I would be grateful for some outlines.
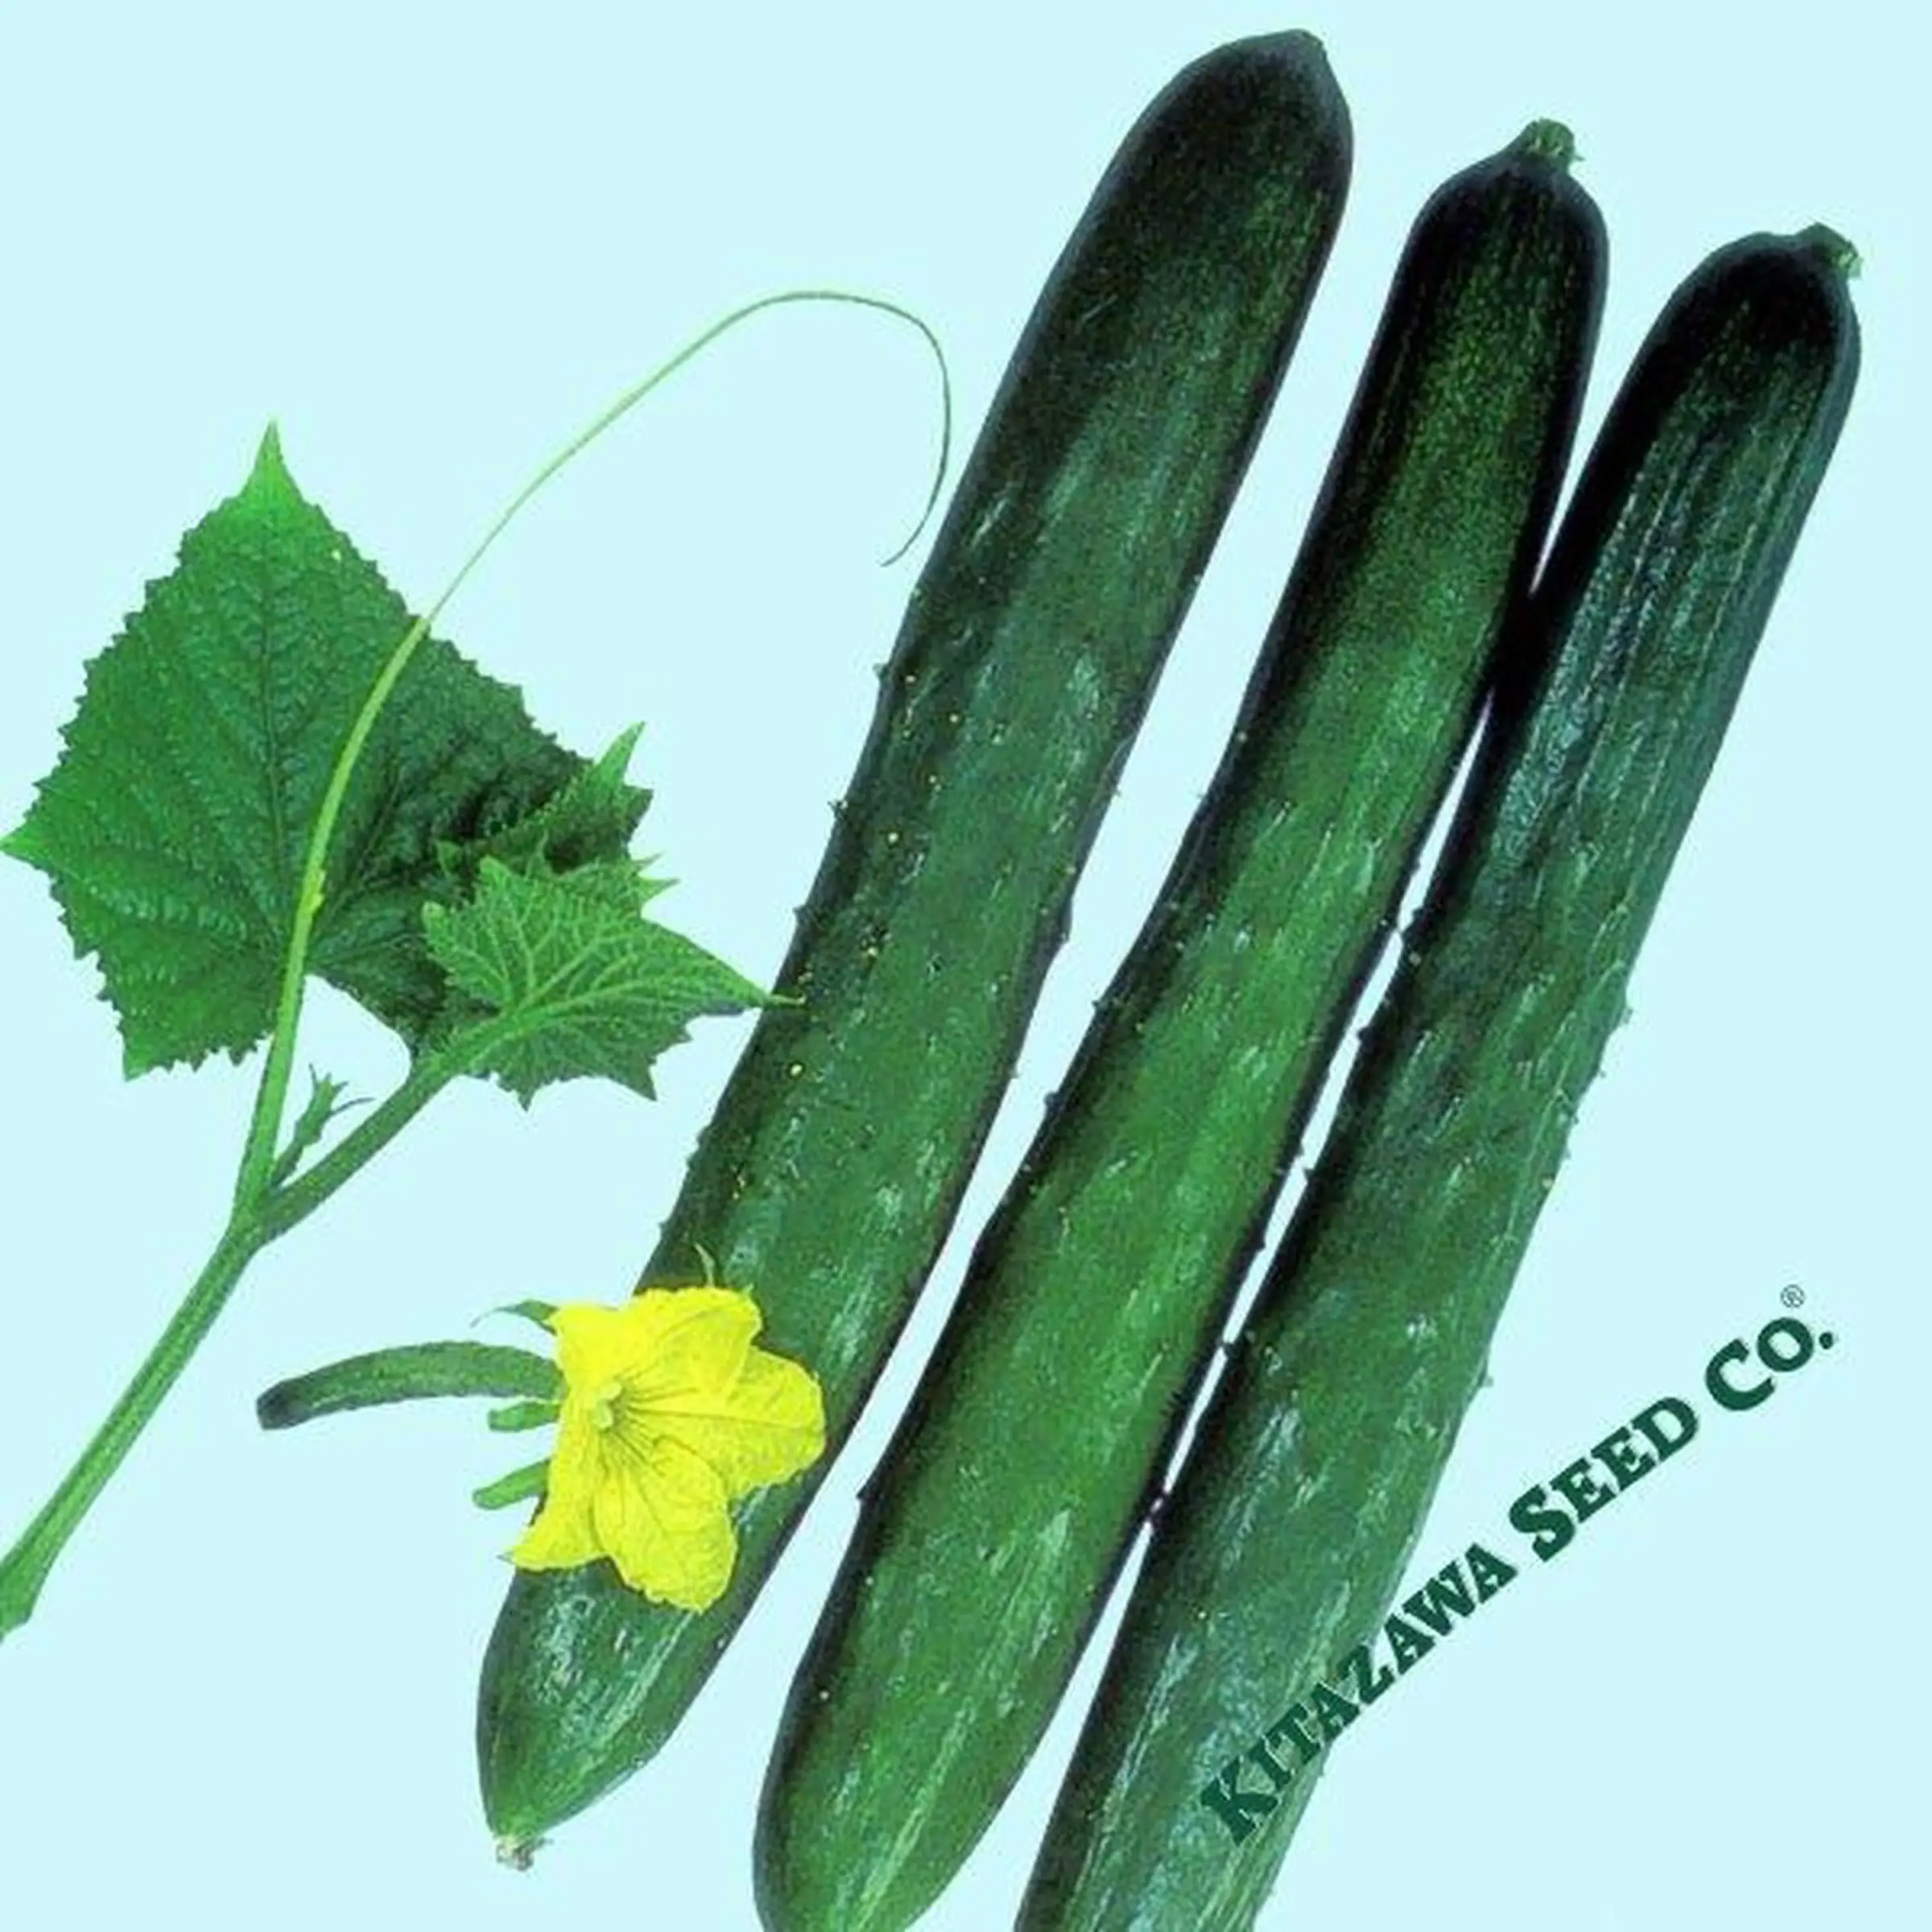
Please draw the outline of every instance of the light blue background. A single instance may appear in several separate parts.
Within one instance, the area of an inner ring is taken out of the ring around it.
[[[1693,1393],[1704,1356],[1800,1283],[1843,1345],[1751,1417],[1707,1420],[1705,1437],[1520,1584],[1349,1735],[1264,1923],[1679,1929],[1903,1926],[1922,1891],[1923,1494],[1913,1475],[1929,1323],[1922,1229],[1926,297],[1921,35],[1895,0],[1842,0],[1823,14],[1632,3],[1576,11],[1469,0],[1455,7],[10,7],[0,16],[0,818],[10,824],[53,756],[85,661],[168,567],[179,531],[241,480],[272,415],[297,478],[419,605],[548,450],[659,357],[724,308],[801,283],[865,288],[912,304],[940,329],[975,427],[1042,275],[1126,125],[1178,64],[1216,40],[1290,23],[1326,39],[1358,147],[1348,222],[1271,431],[1138,746],[963,1222],[968,1236],[1034,1121],[1217,753],[1413,213],[1430,188],[1538,114],[1569,121],[1613,236],[1612,279],[1591,419],[1669,289],[1710,247],[1753,229],[1830,220],[1860,245],[1862,390],[1420,1550],[1428,1566],[1500,1535],[1509,1500],[1666,1392]],[[589,1088],[547,1095],[529,1117],[493,1089],[443,1100],[353,1187],[262,1264],[57,1572],[35,1620],[0,1648],[0,1924],[753,1926],[749,1850],[764,1756],[858,1483],[910,1386],[964,1259],[957,1241],[892,1373],[741,1639],[673,1744],[524,1876],[501,1871],[473,1794],[473,1677],[514,1525],[464,1499],[520,1456],[456,1409],[399,1412],[266,1439],[251,1398],[266,1381],[340,1353],[460,1331],[480,1311],[520,1295],[614,1298],[629,1287],[745,1024],[710,1022],[665,1067],[656,1107]],[[780,959],[918,560],[881,571],[924,490],[934,393],[909,332],[852,311],[762,319],[696,368],[555,486],[453,608],[445,628],[570,744],[597,749],[634,718],[649,721],[634,773],[657,791],[646,843],[682,881],[662,914],[755,975]],[[253,1085],[253,1067],[120,1082],[118,1042],[35,873],[0,866],[0,1059],[8,1077],[0,1537],[35,1509],[163,1321],[216,1230]],[[948,1898],[927,1923],[954,1932],[1009,1922],[1075,1727],[1065,1719]],[[315,1001],[306,1057],[379,1092],[398,1071],[386,1040],[336,1001]]]

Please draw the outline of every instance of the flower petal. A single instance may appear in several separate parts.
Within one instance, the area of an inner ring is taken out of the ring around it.
[[[592,1508],[601,1459],[592,1425],[567,1407],[551,1459],[545,1500],[525,1535],[509,1554],[512,1563],[521,1568],[533,1570],[574,1567],[595,1560],[604,1553],[595,1528]]]
[[[642,1290],[619,1312],[625,1323],[625,1356],[621,1370],[630,1401],[654,1406],[660,1401],[697,1389],[724,1390],[736,1381],[763,1319],[753,1300],[742,1291],[714,1286]]]
[[[755,1347],[749,1351],[741,1377],[728,1392],[715,1398],[702,1392],[653,1406],[648,1423],[654,1434],[671,1439],[698,1455],[717,1472],[733,1498],[797,1474],[822,1456],[825,1445],[825,1419],[822,1391],[815,1377],[795,1363]]]
[[[597,1489],[592,1507],[598,1542],[628,1586],[650,1599],[693,1612],[707,1608],[724,1592],[735,1561],[737,1541],[729,1514],[724,1481],[708,1463],[673,1441],[654,1442],[645,1454],[612,1459],[612,1474]]]
[[[632,1360],[632,1333],[625,1308],[580,1302],[559,1307],[552,1313],[551,1325],[557,1339],[558,1364],[568,1392],[582,1394],[622,1375]]]

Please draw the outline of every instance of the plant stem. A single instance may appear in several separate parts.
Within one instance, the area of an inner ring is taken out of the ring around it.
[[[930,327],[910,311],[885,299],[829,288],[785,291],[755,299],[729,312],[625,391],[542,465],[502,510],[428,608],[411,624],[378,675],[339,753],[312,831],[297,892],[279,995],[276,1019],[237,1183],[234,1212],[246,1217],[269,1189],[294,1059],[296,1033],[314,925],[324,900],[328,852],[356,764],[385,703],[431,626],[502,533],[544,485],[596,439],[724,333],[765,310],[799,303],[836,303],[869,308],[905,321],[919,332],[935,355],[941,381],[942,423],[938,461],[927,502],[914,530],[886,562],[894,562],[914,541],[935,506],[949,456],[952,418],[950,378],[943,351]]]
[[[464,1049],[424,1054],[396,1092],[337,1145],[295,1179],[278,1180],[278,1150],[292,1069],[311,943],[324,899],[328,850],[356,765],[386,700],[444,606],[524,505],[578,452],[717,336],[760,311],[792,302],[842,302],[881,312],[907,321],[923,333],[939,364],[943,409],[939,462],[915,538],[937,500],[950,441],[951,386],[938,341],[919,318],[887,300],[843,291],[807,289],[763,297],[732,312],[630,389],[539,469],[500,515],[431,606],[409,625],[373,683],[339,752],[310,836],[295,897],[272,1033],[237,1174],[228,1224],[217,1247],[167,1327],[65,1479],[0,1565],[0,1638],[26,1622],[61,1550],[175,1382],[257,1253],[315,1209],[407,1124],[444,1084],[486,1055],[490,1027],[472,1029]]]
[[[0,1638],[28,1620],[45,1579],[73,1532],[155,1414],[220,1313],[254,1256],[321,1204],[398,1133],[444,1085],[466,1069],[469,1056],[452,1053],[427,1056],[417,1063],[405,1082],[335,1148],[296,1179],[258,1196],[248,1212],[237,1211],[184,1299],[95,1435],[38,1516],[0,1563]]]
[[[204,1267],[149,1354],[60,1485],[0,1565],[0,1638],[28,1620],[45,1579],[68,1539],[165,1397],[227,1302],[247,1264],[266,1238],[258,1228],[232,1222]]]
[[[415,1062],[404,1081],[335,1146],[296,1176],[270,1191],[255,1207],[255,1218],[266,1241],[277,1238],[318,1208],[406,1126],[449,1081],[467,1071],[470,1055],[430,1054]],[[480,1028],[472,1042],[487,1045],[488,1034]]]

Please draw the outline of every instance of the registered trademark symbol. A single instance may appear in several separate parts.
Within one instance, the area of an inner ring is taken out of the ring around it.
[[[1781,1300],[1785,1307],[1794,1309],[1803,1305],[1806,1298],[1801,1287],[1794,1284],[1785,1286],[1781,1294]]]

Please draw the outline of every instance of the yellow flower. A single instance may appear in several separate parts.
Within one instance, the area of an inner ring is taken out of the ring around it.
[[[727,1505],[753,1489],[793,1476],[823,1455],[825,1429],[822,1393],[814,1377],[796,1364],[752,1346],[762,1319],[747,1294],[709,1286],[641,1291],[623,1306],[565,1305],[551,1315],[564,1390],[544,1505],[510,1557],[522,1569],[569,1568],[608,1556],[627,1585],[651,1599],[695,1612],[709,1607],[727,1587],[737,1546]]]

